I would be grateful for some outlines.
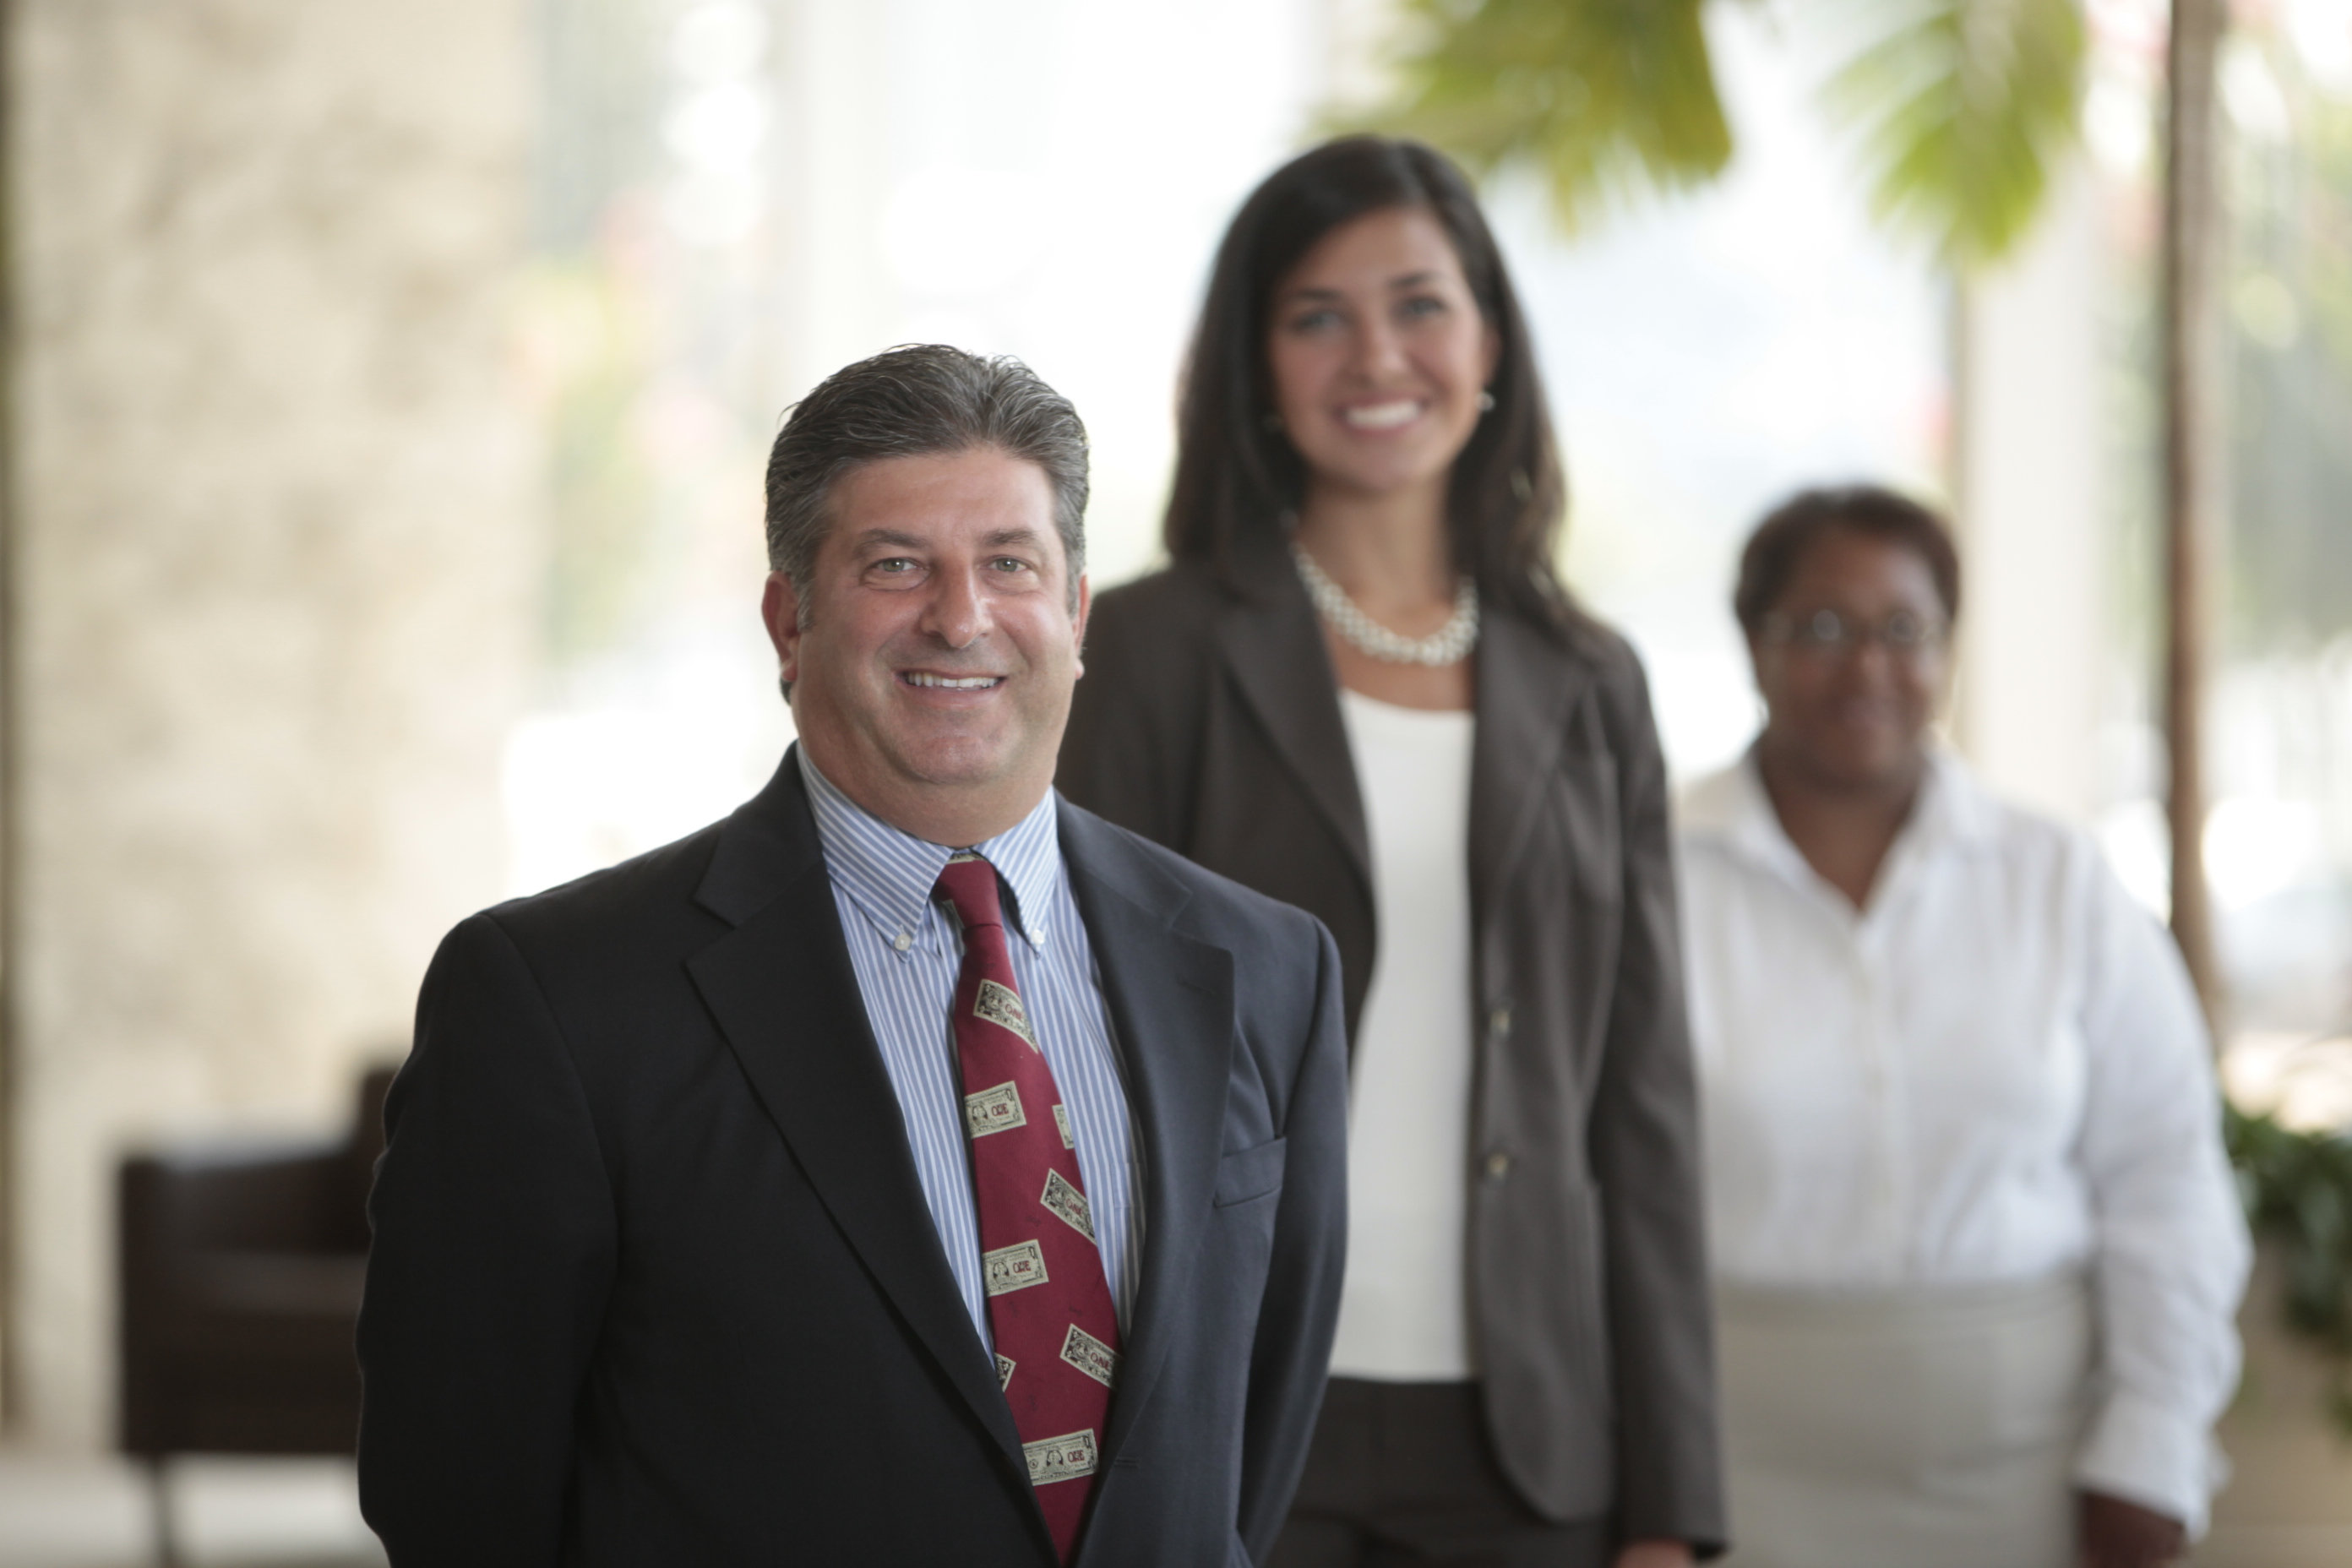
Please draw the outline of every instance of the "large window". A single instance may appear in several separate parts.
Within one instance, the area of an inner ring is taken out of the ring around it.
[[[2352,1114],[2352,1099],[2325,1085],[2352,1079],[2352,6],[2342,0],[2298,0],[2236,9],[2220,74],[2227,231],[2221,238],[2224,363],[2216,667],[2211,673],[2207,765],[2214,805],[2203,839],[2237,1039],[2232,1080],[2257,1100],[2307,1065],[2307,1114]],[[2114,4],[2094,8],[2105,23],[2086,128],[2115,186],[2111,227],[2121,284],[2109,300],[2116,429],[2116,726],[2106,841],[2128,880],[2161,908],[2166,872],[2160,827],[2163,752],[2156,725],[2158,647],[2153,284],[2158,165],[2147,132],[2162,66],[2162,7]]]
[[[1388,12],[1373,0],[1026,0],[982,8],[943,0],[572,0],[542,9],[545,99],[536,267],[520,310],[519,360],[546,410],[550,506],[544,691],[508,758],[517,889],[537,888],[690,830],[755,790],[789,731],[756,614],[760,459],[783,407],[827,371],[893,342],[925,338],[1020,354],[1076,399],[1095,437],[1094,576],[1108,584],[1150,565],[1171,456],[1172,390],[1212,247],[1240,195],[1312,132],[1316,105],[1354,82]],[[1800,484],[1869,477],[1940,493],[1954,462],[1951,287],[1925,257],[1884,240],[1815,101],[1825,62],[1803,58],[1761,9],[1711,12],[1741,153],[1725,180],[1699,195],[1640,207],[1570,243],[1530,189],[1503,180],[1489,200],[1533,317],[1571,472],[1568,576],[1648,660],[1670,762],[1684,777],[1730,760],[1752,733],[1758,711],[1726,602],[1737,543],[1766,507]],[[2214,686],[2217,805],[2206,845],[2242,1023],[2278,1033],[2341,1031],[2352,991],[2352,4],[2296,0],[2246,14],[2223,73],[2231,143],[2230,519],[2224,658]],[[2161,749],[2150,722],[2154,668],[2151,118],[2163,13],[2155,0],[2102,0],[2086,131],[2106,226],[2107,515],[2080,521],[2107,540],[2103,602],[2079,606],[2101,630],[2099,779],[2087,804],[2127,881],[2161,905]],[[1995,590],[1970,636],[2030,639],[2049,629],[2004,623]]]
[[[761,462],[783,408],[831,369],[900,341],[934,340],[1023,356],[1078,405],[1094,437],[1093,574],[1108,584],[1151,562],[1171,454],[1172,389],[1211,248],[1240,195],[1304,136],[1335,52],[1333,8],[1319,0],[1017,0],[982,8],[948,0],[568,0],[542,7],[544,112],[536,268],[520,311],[520,359],[547,415],[550,509],[545,679],[539,709],[512,739],[506,776],[516,890],[537,889],[656,845],[722,814],[759,787],[790,731],[759,622]]]

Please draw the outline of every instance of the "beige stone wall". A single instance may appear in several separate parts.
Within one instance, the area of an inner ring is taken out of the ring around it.
[[[500,889],[497,746],[523,694],[536,584],[533,454],[503,363],[505,299],[522,245],[529,58],[526,0],[15,0],[8,84],[19,342],[14,366],[19,863],[16,868],[15,1424],[47,1443],[82,1447],[111,1439],[111,1171],[126,1144],[160,1134],[231,1127],[324,1128],[343,1119],[356,1062],[404,1038],[415,982],[440,931]]]

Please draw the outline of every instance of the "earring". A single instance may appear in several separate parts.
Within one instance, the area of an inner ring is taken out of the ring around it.
[[[1491,411],[1496,405],[1496,400],[1491,391],[1482,390],[1478,398],[1478,407],[1482,413]]]

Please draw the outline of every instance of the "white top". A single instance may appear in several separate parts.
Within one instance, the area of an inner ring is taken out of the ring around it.
[[[1411,710],[1341,689],[1341,708],[1369,826],[1379,952],[1353,1047],[1349,1188],[1350,1241],[1331,1370],[1335,1375],[1392,1381],[1465,1380],[1474,1375],[1465,1310],[1467,1171],[1473,1064],[1468,817],[1474,720],[1468,711]]]
[[[1782,829],[1750,761],[1699,783],[1684,800],[1680,829],[1691,1011],[1704,1101],[1711,1245],[1717,1275],[1743,1284],[1834,1288],[1983,1283],[2087,1268],[2099,1303],[2100,1374],[2074,1479],[2202,1526],[2216,1472],[2207,1432],[2234,1387],[2239,1354],[2232,1318],[2249,1264],[2249,1242],[2222,1148],[2208,1036],[2173,943],[2125,892],[2085,837],[1994,800],[1950,756],[1939,756],[1862,913],[1813,872]]]

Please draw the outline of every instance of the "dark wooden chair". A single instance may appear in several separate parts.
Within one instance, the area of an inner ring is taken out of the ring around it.
[[[152,1481],[158,1558],[168,1566],[178,1561],[166,1469],[173,1456],[194,1453],[331,1455],[355,1452],[361,1389],[353,1342],[369,1243],[365,1202],[383,1142],[383,1106],[392,1070],[370,1072],[361,1087],[356,1125],[339,1142],[297,1145],[213,1142],[175,1146],[128,1156],[119,1172],[121,1447],[147,1463]]]

